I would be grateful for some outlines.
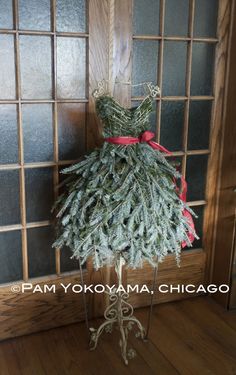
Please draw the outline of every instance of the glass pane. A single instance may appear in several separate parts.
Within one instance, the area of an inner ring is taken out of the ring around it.
[[[134,0],[133,5],[133,31],[134,35],[159,35],[159,0]]]
[[[197,240],[195,239],[192,245],[194,246],[190,247],[185,247],[183,250],[198,248],[202,248],[203,244],[202,242],[203,238],[203,226],[204,210],[205,206],[193,206],[195,207],[191,207],[195,213],[198,217],[198,218],[193,217],[194,222],[195,226],[195,230],[198,236],[200,237],[199,240]]]
[[[19,0],[19,25],[20,29],[27,30],[50,30],[51,26],[51,22],[50,7],[51,7],[50,0]]]
[[[171,151],[181,151],[182,149],[183,128],[184,122],[184,102],[176,101],[177,102],[166,101],[162,101],[161,120],[161,144]]]
[[[187,157],[187,162],[186,179],[188,184],[187,199],[188,201],[203,200],[204,200],[205,196],[205,184],[207,168],[208,155],[193,155]]]
[[[0,105],[0,146],[1,150],[0,155],[0,164],[11,163],[18,163],[18,141],[17,120],[16,105],[11,104],[9,105]]]
[[[55,249],[52,248],[52,244],[54,240],[54,230],[50,227],[42,227],[40,228],[33,228],[27,230],[28,251],[29,271],[29,277],[38,277],[46,275],[55,273]]]
[[[26,200],[27,222],[33,222],[38,221],[49,220],[52,214],[50,213],[53,202],[53,168],[35,168],[33,169],[25,169]]]
[[[57,0],[57,30],[63,32],[86,32],[86,4],[85,0]]]
[[[142,41],[134,40],[133,47],[133,58],[132,79],[132,83],[135,84],[143,82],[153,82],[153,84],[157,84],[157,77],[158,55],[159,43],[156,41]],[[132,95],[137,96],[144,96],[144,91],[143,86],[132,87]]]
[[[149,130],[155,133],[156,133],[157,123],[157,114],[159,109],[158,108],[158,102],[153,102],[152,109],[152,111],[149,118],[150,120],[150,126]],[[141,102],[139,101],[132,101],[132,108],[138,106]]]
[[[15,77],[14,44],[14,40],[12,35],[0,35],[0,52],[1,50],[0,59],[0,99],[15,99]]]
[[[72,251],[67,247],[63,247],[61,250],[60,256],[61,262],[61,272],[68,272],[74,270],[78,270],[79,268],[79,264],[78,260],[74,259],[70,259],[70,258],[72,255]]]
[[[0,0],[0,28],[3,29],[12,29],[13,27],[13,18],[12,5],[12,1],[10,0]]]
[[[165,35],[172,36],[187,36],[188,34],[189,9],[189,0],[166,0],[165,5],[165,32],[164,30]]]
[[[0,225],[6,225],[19,224],[21,221],[20,215],[19,192],[19,171],[17,170],[3,171],[3,169],[0,173],[0,182],[1,180],[0,187]]]
[[[212,101],[191,101],[190,104],[189,122],[188,139],[188,149],[207,149],[209,145],[209,136],[211,116]]]
[[[214,66],[214,52],[215,48],[213,44],[201,43],[193,43],[192,69],[191,86],[191,95],[211,95],[212,93],[213,70]]]
[[[85,150],[85,117],[86,105],[81,103],[65,103],[58,106],[58,127],[59,149],[59,156],[60,160],[71,160],[76,159],[80,156],[84,154]]]
[[[218,4],[218,0],[197,0],[195,3],[195,7],[194,30],[194,36],[197,37],[214,37],[216,36],[217,26]]]
[[[86,78],[86,40],[81,38],[67,38],[58,37],[57,40],[57,94],[59,98],[85,98]]]
[[[166,41],[164,45],[163,73],[163,79],[162,94],[165,96],[181,96],[185,95],[185,86],[186,66],[187,46],[187,42],[180,42]]]
[[[20,37],[20,54],[22,89],[22,99],[47,99],[52,97],[52,93],[51,50],[51,38],[46,36],[28,36],[24,35]]]
[[[22,280],[23,277],[22,272],[22,262],[21,239],[21,231],[12,231],[10,232],[6,232],[0,233],[0,241],[1,245],[0,248],[0,283],[5,283],[13,281]]]
[[[49,161],[53,160],[53,138],[52,115],[52,109],[51,104],[27,104],[22,106],[22,121],[23,125],[24,147],[24,162],[38,162]]]

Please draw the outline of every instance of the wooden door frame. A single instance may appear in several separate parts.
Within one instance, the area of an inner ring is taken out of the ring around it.
[[[89,68],[88,74],[89,88],[88,107],[86,127],[87,135],[87,149],[90,150],[101,144],[101,126],[95,114],[94,100],[91,95],[99,80],[118,76],[127,81],[131,78],[132,52],[132,0],[89,0],[89,48],[88,52]],[[212,268],[212,246],[216,219],[218,180],[222,140],[218,135],[222,133],[222,117],[224,97],[225,74],[230,18],[231,0],[220,0],[217,53],[215,67],[216,82],[214,92],[214,105],[215,109],[212,121],[214,125],[211,130],[211,153],[209,159],[209,171],[207,189],[207,197],[208,201],[204,224],[207,229],[207,236],[204,240],[206,250],[196,249],[183,252],[181,270],[176,267],[174,256],[170,254],[159,267],[158,282],[176,284],[190,283],[197,284],[211,280]],[[65,294],[59,283],[80,283],[81,279],[77,271],[61,275],[53,275],[30,280],[34,285],[57,284],[56,293],[21,293],[15,294],[11,292],[11,284],[21,285],[21,282],[0,286],[0,304],[2,313],[0,328],[0,339],[21,335],[75,322],[84,319],[82,295],[71,292]],[[111,283],[114,279],[114,273],[112,268],[105,267],[95,272],[90,259],[83,273],[85,283]],[[150,285],[153,274],[153,269],[147,265],[141,270],[133,271],[129,270],[124,272],[125,283],[141,282]],[[91,317],[101,315],[107,302],[106,298],[100,294],[87,297]],[[127,86],[122,88],[117,88],[115,94],[118,100],[125,105],[130,105],[130,88]],[[132,294],[131,301],[135,306],[143,306],[149,304],[149,297]],[[176,294],[160,295],[156,292],[155,303],[177,299],[184,297]],[[191,47],[193,40],[192,35],[189,40],[189,59],[191,52]],[[160,38],[160,44],[163,54],[163,33]],[[165,0],[161,0],[161,8],[163,13]],[[195,0],[190,0],[192,8]]]
[[[236,53],[235,49],[236,39],[236,10],[235,1],[232,1],[231,14],[230,29],[227,68],[226,76],[225,93],[224,108],[222,116],[222,130],[220,134],[221,142],[221,157],[219,171],[217,205],[217,219],[215,228],[214,251],[214,255],[212,258],[212,282],[217,285],[224,284],[231,286],[232,280],[231,280],[234,257],[235,257],[235,241],[236,207],[236,195],[235,191],[236,183],[236,157],[235,153],[236,135],[236,129],[235,125],[236,113],[235,101],[236,95]],[[216,301],[226,308],[229,308],[230,297],[231,291],[227,293],[217,293],[212,296]]]

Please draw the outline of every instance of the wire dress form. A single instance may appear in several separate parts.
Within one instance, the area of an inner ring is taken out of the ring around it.
[[[159,94],[159,88],[149,83],[144,86],[149,90],[147,94],[137,107],[125,108],[116,101],[106,90],[103,81],[94,92],[97,114],[103,122],[103,129],[104,141],[103,145],[85,156],[84,160],[63,170],[62,173],[70,175],[66,181],[66,192],[60,196],[56,204],[58,211],[58,236],[53,246],[59,248],[66,246],[70,247],[75,258],[79,260],[80,267],[85,263],[88,257],[92,257],[95,270],[105,265],[115,265],[118,281],[118,286],[122,284],[122,266],[129,268],[142,268],[144,260],[148,262],[155,268],[156,277],[157,264],[163,261],[166,255],[174,252],[178,266],[180,263],[181,247],[190,246],[194,238],[198,238],[194,228],[192,216],[196,216],[186,203],[186,182],[179,173],[165,158],[165,154],[170,152],[160,145],[152,140],[154,135],[150,130],[150,115],[153,109],[153,103],[155,96]],[[128,363],[127,357],[132,357],[134,352],[127,349],[127,340],[128,332],[134,324],[138,329],[139,336],[145,338],[145,331],[141,324],[133,315],[133,308],[127,301],[128,293],[114,293],[110,295],[110,305],[105,312],[105,322],[96,330],[90,328],[92,349],[96,347],[98,339],[104,329],[110,331],[115,322],[121,333],[120,345],[124,362]],[[183,184],[181,190],[177,185],[177,180]]]

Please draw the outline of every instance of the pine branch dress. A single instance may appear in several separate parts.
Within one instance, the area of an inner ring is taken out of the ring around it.
[[[59,198],[55,205],[57,211],[58,225],[57,238],[52,246],[59,248],[67,246],[72,250],[72,256],[80,260],[82,265],[92,255],[96,270],[104,265],[112,265],[120,253],[125,260],[126,266],[132,268],[142,267],[143,261],[147,261],[153,265],[163,260],[167,254],[175,253],[177,264],[180,264],[181,247],[190,246],[194,238],[198,238],[195,231],[191,215],[196,216],[193,212],[180,197],[176,182],[182,178],[178,171],[166,160],[165,155],[161,146],[156,149],[152,147],[155,142],[145,140],[145,135],[150,135],[150,123],[149,119],[153,105],[153,91],[151,90],[139,106],[132,108],[124,108],[114,98],[107,94],[100,95],[96,99],[96,110],[103,123],[103,133],[105,140],[101,148],[96,149],[84,157],[82,161],[63,170],[62,173],[70,175],[66,180],[66,190]]]

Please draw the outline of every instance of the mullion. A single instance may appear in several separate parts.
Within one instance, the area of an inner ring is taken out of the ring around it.
[[[191,100],[198,100],[196,101],[203,100],[212,100],[216,97],[212,96],[163,96],[154,98],[152,98],[156,101],[161,101],[159,100],[166,101],[184,101],[188,99],[188,98]],[[133,96],[131,99],[131,101],[137,101],[142,100],[146,97],[142,96],[138,97]]]
[[[60,99],[56,100],[52,99],[21,99],[21,104],[33,104],[56,103],[54,102],[61,103],[88,103],[88,99]],[[1,101],[0,99],[0,104],[18,104],[19,102],[19,100],[12,99],[6,100],[8,99],[2,99]]]
[[[161,97],[162,89],[163,69],[163,63],[164,43],[164,30],[165,10],[165,0],[161,0],[160,3],[160,11],[159,9],[160,15],[159,13],[160,32],[161,36],[159,44],[159,51],[158,72],[158,85],[160,89],[160,95],[158,103],[156,106],[157,107],[156,128],[156,136],[158,144],[160,141],[160,137],[161,119],[161,112],[162,102]]]
[[[73,164],[78,162],[78,159],[73,159],[71,160],[60,160],[56,163],[54,162],[42,162],[24,163],[24,167],[25,169],[32,168],[41,168],[52,167],[56,166],[57,163],[59,165],[57,166],[61,166]],[[187,150],[186,153],[188,155],[200,155],[209,154],[211,150],[207,149],[201,149],[197,150]],[[22,165],[18,164],[0,164],[0,170],[13,170],[20,169]],[[185,152],[181,151],[174,151],[173,153],[172,151],[172,156],[183,156]],[[170,156],[166,155],[167,159]]]
[[[190,2],[189,11],[189,33],[190,41],[188,42],[187,51],[186,77],[186,96],[187,98],[185,102],[184,124],[183,141],[183,147],[184,155],[182,161],[182,175],[186,178],[186,174],[187,152],[188,133],[189,119],[190,97],[191,76],[192,60],[193,38],[194,18],[195,0],[191,0]]]
[[[58,162],[59,162],[58,139],[58,125],[57,116],[58,112],[57,107],[58,109],[57,100],[57,44],[56,21],[56,0],[51,0],[51,8],[52,30],[52,49],[53,49],[52,53],[53,57],[52,61],[53,67],[53,97],[54,101],[53,106],[53,147],[54,159],[53,178],[54,198],[56,202],[58,195],[59,173],[59,167]],[[60,273],[60,251],[57,247],[55,250],[55,258],[56,272],[58,276]]]
[[[14,0],[13,5],[14,10],[13,12],[14,16],[15,38],[15,56],[16,78],[16,89],[18,105],[18,120],[17,118],[18,126],[18,138],[19,156],[19,160],[20,192],[20,200],[21,220],[22,230],[21,228],[22,240],[22,245],[23,277],[24,281],[28,281],[28,256],[27,241],[26,218],[26,207],[25,184],[24,157],[23,142],[22,117],[21,91],[20,61],[19,40],[19,32],[18,34],[19,26],[19,19],[18,4],[18,0]]]
[[[191,41],[191,40],[195,42],[215,43],[217,43],[220,41],[216,38],[195,38],[188,37],[168,36],[170,37],[166,36],[159,35],[161,36],[142,35],[133,35],[133,39],[136,40],[155,40],[174,41]]]
[[[18,33],[20,35],[36,35],[48,36],[52,36],[55,34],[59,37],[65,37],[88,38],[89,36],[89,34],[85,33],[69,32],[45,31],[23,30],[14,30],[4,29],[0,29],[0,34],[14,34]]]

